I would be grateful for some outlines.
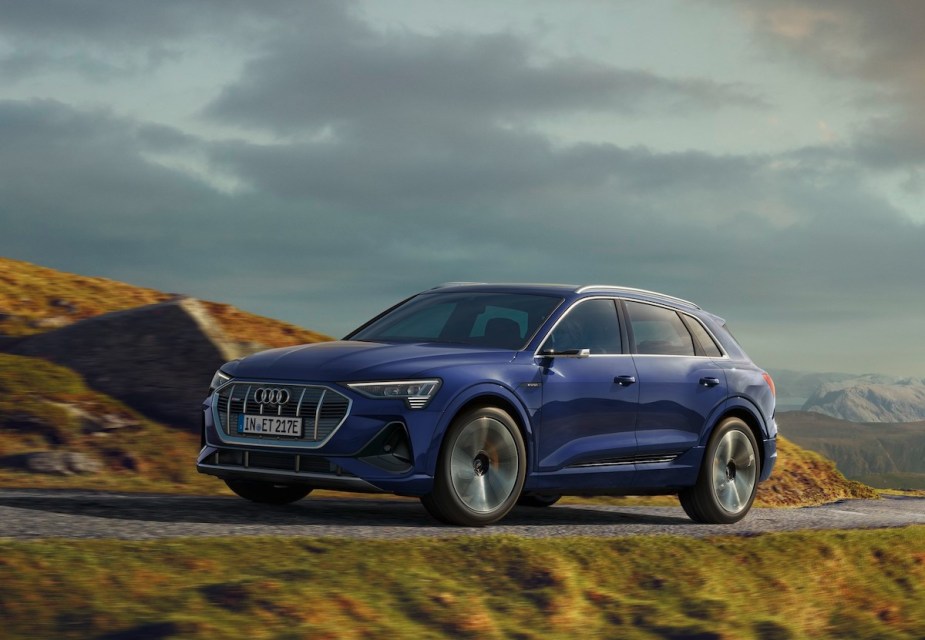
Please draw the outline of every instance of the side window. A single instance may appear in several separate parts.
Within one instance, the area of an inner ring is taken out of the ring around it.
[[[622,343],[619,322],[614,301],[609,299],[595,299],[576,304],[559,323],[544,344],[541,350],[559,352],[572,350],[589,349],[592,354],[622,354]]]
[[[626,301],[626,306],[638,354],[673,355],[694,356],[695,352],[692,337],[677,313],[669,309],[648,304]]]
[[[682,318],[702,350],[704,355],[711,357],[721,357],[722,353],[711,336],[697,319],[686,315]]]

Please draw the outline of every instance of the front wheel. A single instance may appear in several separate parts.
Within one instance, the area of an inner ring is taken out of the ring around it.
[[[682,507],[691,519],[699,523],[728,524],[741,520],[750,509],[756,495],[760,464],[756,439],[748,425],[738,418],[728,418],[717,426],[708,443],[696,485],[681,491],[679,497]]]
[[[300,485],[294,485],[278,484],[270,482],[236,479],[225,479],[226,485],[238,496],[257,503],[283,505],[295,502],[305,497],[312,491],[311,487]]]
[[[505,411],[492,407],[484,407],[469,411],[457,417],[447,430],[435,475],[433,492],[422,498],[422,502],[429,512],[441,521],[464,526],[484,526],[500,520],[512,509],[521,493],[526,473],[526,453],[523,438],[516,423]]]

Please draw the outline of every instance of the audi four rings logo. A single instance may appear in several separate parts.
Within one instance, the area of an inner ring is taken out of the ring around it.
[[[284,388],[258,388],[254,393],[254,401],[259,404],[280,405],[287,403],[290,398],[290,394],[288,390]]]

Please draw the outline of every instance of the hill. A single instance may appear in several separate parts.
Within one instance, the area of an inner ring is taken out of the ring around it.
[[[19,337],[34,335],[70,325],[77,321],[104,314],[182,298],[185,296],[135,286],[104,278],[77,275],[6,258],[0,256],[0,336]],[[218,328],[230,339],[242,345],[266,348],[329,340],[328,336],[293,325],[246,312],[222,303],[201,301]]]
[[[925,422],[885,423],[857,423],[835,418],[814,412],[786,412],[778,414],[778,422],[782,433],[802,447],[818,452],[835,462],[839,470],[848,477],[880,488],[902,488],[925,489]]]
[[[219,303],[199,301],[100,278],[88,278],[0,258],[0,329],[15,337],[10,353],[0,354],[0,484],[7,486],[49,486],[170,491],[221,492],[222,483],[198,476],[192,464],[198,445],[198,403],[214,368],[236,352],[328,339],[321,334],[250,314]],[[814,504],[850,497],[871,497],[870,489],[842,478],[831,462],[782,439],[777,472],[759,491],[759,504],[778,506]],[[175,404],[183,409],[172,413],[155,400],[166,395],[182,399]]]

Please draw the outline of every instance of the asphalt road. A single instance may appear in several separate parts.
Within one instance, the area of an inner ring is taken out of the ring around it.
[[[556,505],[545,509],[518,507],[498,525],[480,529],[445,526],[430,518],[418,501],[409,499],[311,498],[284,507],[257,505],[235,497],[210,497],[53,490],[0,490],[0,538],[32,539],[41,538],[97,538],[148,539],[187,536],[267,535],[357,538],[400,538],[506,534],[528,537],[593,536],[616,536],[666,534],[699,537],[718,535],[754,535],[767,532],[809,529],[854,529],[898,527],[912,524],[925,525],[925,498],[892,497],[879,500],[859,500],[799,509],[753,509],[743,521],[733,525],[699,525],[690,521],[679,507],[633,507]]]

